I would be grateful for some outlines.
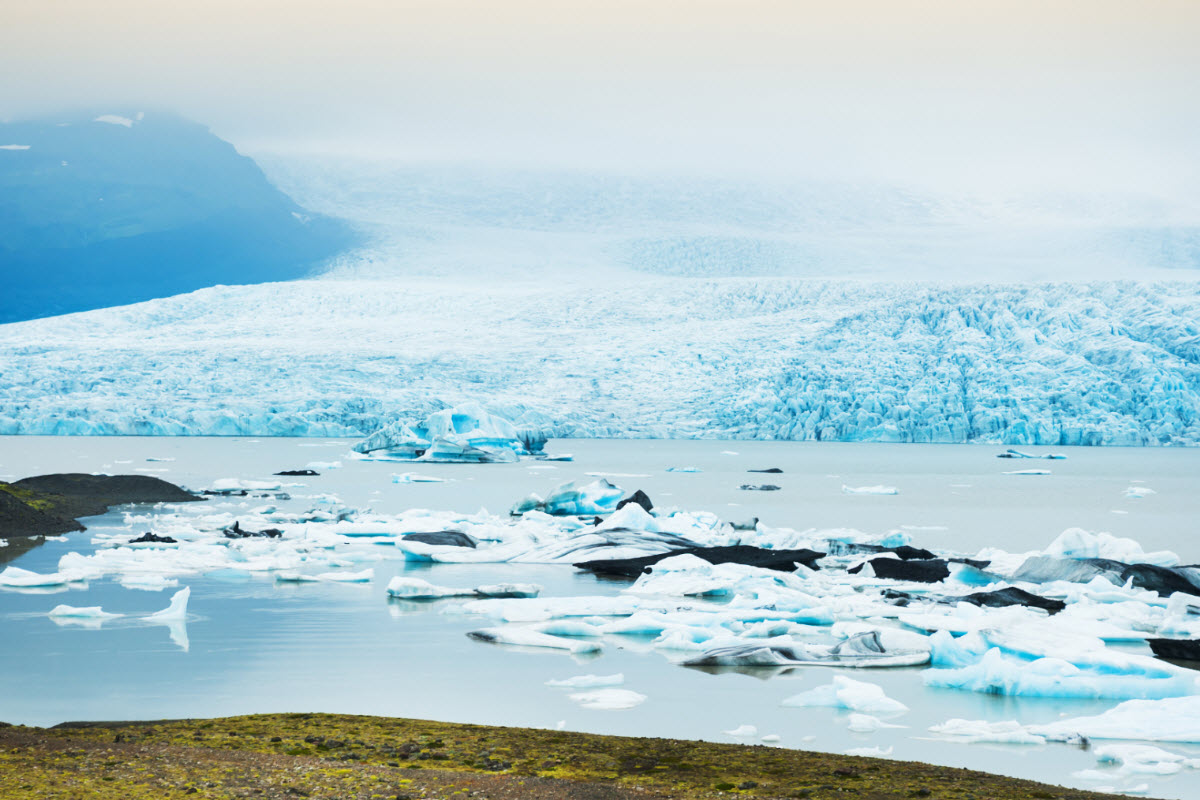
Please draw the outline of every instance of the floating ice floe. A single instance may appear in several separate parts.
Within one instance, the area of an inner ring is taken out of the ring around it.
[[[842,493],[850,495],[896,495],[899,493],[897,487],[881,485],[853,487],[846,485],[842,485]]]
[[[782,701],[782,705],[789,707],[803,707],[826,706],[849,709],[855,711],[874,714],[894,715],[908,712],[908,707],[902,703],[886,696],[882,688],[875,684],[859,681],[843,676],[834,676],[832,683],[789,697]]]
[[[636,707],[648,698],[644,695],[630,690],[618,689],[599,689],[594,691],[569,695],[570,699],[585,708],[599,710],[622,710]]]
[[[622,489],[603,478],[587,484],[575,481],[562,484],[552,491],[544,501],[538,495],[532,495],[514,505],[511,513],[516,516],[537,510],[553,516],[573,515],[577,516],[610,514],[614,511],[623,494]]]
[[[1028,725],[1026,730],[1050,740],[1069,740],[1085,737],[1089,739],[1118,739],[1190,743],[1200,743],[1200,694],[1183,697],[1154,700],[1128,700],[1099,715],[1063,719],[1044,724]]]
[[[186,619],[188,601],[190,597],[190,587],[185,587],[174,594],[168,607],[158,612],[149,615],[145,618],[151,621],[161,621],[165,622]]]
[[[882,758],[890,756],[893,752],[894,748],[890,746],[885,749],[875,746],[869,747],[852,748],[842,752],[846,755],[861,757],[869,757]]]
[[[673,473],[699,473],[703,470],[693,466],[687,466],[683,467],[670,467],[666,469],[666,472]]]
[[[1036,455],[1010,448],[1006,452],[997,455],[998,458],[1021,459],[1034,459],[1063,460],[1068,457],[1063,454],[1052,453],[1041,455]]]
[[[159,591],[178,586],[179,580],[172,578],[167,578],[159,574],[151,574],[141,575],[131,574],[121,576],[119,580],[120,585],[125,588],[149,591]]]
[[[413,425],[398,421],[389,423],[352,447],[355,452],[374,460],[472,463],[515,462],[521,454],[541,456],[547,438],[538,431],[528,428],[520,430],[504,418],[486,411],[477,403],[471,402],[431,414],[421,424]]]
[[[986,743],[1032,745],[1046,744],[1047,738],[1029,732],[1026,727],[1014,720],[995,722],[959,719],[955,718],[928,728],[932,732],[965,743]]]
[[[724,731],[724,733],[730,736],[741,738],[757,736],[757,729],[754,725],[743,724],[732,730]]]
[[[374,568],[369,568],[361,571],[334,571],[321,573],[313,575],[304,574],[292,571],[283,571],[275,573],[275,581],[285,583],[311,583],[320,582],[343,583],[366,583],[372,581],[374,577]]]
[[[547,686],[574,689],[586,689],[610,687],[622,685],[625,679],[623,672],[612,675],[600,676],[592,674],[577,676],[567,679],[546,681]]]
[[[101,606],[83,607],[76,607],[68,605],[58,605],[48,613],[51,617],[66,618],[74,618],[94,620],[100,620],[114,618],[122,616],[120,613],[112,613],[103,611]]]
[[[782,666],[815,665],[860,668],[876,668],[920,665],[930,661],[930,649],[890,650],[884,648],[876,631],[857,634],[835,645],[816,645],[794,644],[789,645],[745,644],[713,648],[682,662],[686,666]]]
[[[391,477],[392,483],[397,484],[422,483],[426,483],[445,482],[445,479],[437,477],[417,474],[409,472],[410,473],[393,473]]]
[[[39,573],[13,566],[7,566],[0,574],[0,586],[16,588],[34,588],[62,586],[72,582],[83,580],[84,576],[69,570],[46,574]]]
[[[851,732],[860,733],[871,733],[882,729],[893,728],[904,728],[905,726],[888,723],[868,714],[853,713],[848,716],[848,728]]]
[[[247,480],[232,478],[214,480],[207,491],[216,494],[235,494],[243,492],[271,492],[278,491],[282,488],[280,482]]]
[[[1124,496],[1131,498],[1141,498],[1156,494],[1156,491],[1148,487],[1136,486],[1129,486],[1124,492]]]
[[[1003,475],[1028,476],[1050,475],[1052,471],[1044,469],[1027,469],[1023,470],[1003,471]]]
[[[1092,669],[1082,668],[1062,658],[1042,657],[1031,661],[1006,657],[999,648],[990,648],[977,663],[953,669],[932,669],[922,673],[925,686],[962,689],[989,694],[1044,697],[1132,699],[1155,699],[1186,696],[1198,691],[1196,673],[1185,674],[1164,669],[1153,672],[1144,669],[1124,674],[1114,674],[1102,668]]]
[[[602,649],[599,643],[550,635],[532,629],[513,626],[506,626],[481,629],[468,632],[469,637],[477,640],[491,643],[563,650],[575,654],[595,652]]]
[[[393,597],[412,600],[426,600],[450,597],[476,596],[476,590],[472,588],[439,586],[418,578],[398,576],[392,578],[387,587],[387,593]]]

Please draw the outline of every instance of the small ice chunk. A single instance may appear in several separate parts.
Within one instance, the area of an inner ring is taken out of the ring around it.
[[[593,691],[569,695],[570,699],[585,708],[599,710],[621,710],[636,707],[648,698],[644,695],[630,690],[606,688]]]
[[[666,472],[675,473],[699,473],[703,470],[693,466],[687,466],[683,467],[670,467],[666,469]]]
[[[424,483],[445,482],[445,479],[432,476],[423,475],[415,473],[407,472],[405,473],[393,473],[391,477],[392,483],[397,484]]]
[[[0,586],[6,586],[16,588],[30,588],[59,586],[70,582],[73,578],[61,572],[43,574],[17,567],[9,566],[0,575]]]
[[[860,733],[871,733],[884,728],[904,728],[905,726],[887,723],[871,715],[856,713],[849,714],[848,725],[848,729],[853,732]]]
[[[725,734],[735,737],[752,737],[757,735],[757,729],[754,725],[743,724],[732,730],[723,731]]]
[[[940,724],[934,725],[929,728],[931,732],[951,737],[966,743],[986,743],[1039,745],[1046,743],[1046,738],[1028,732],[1021,724],[1014,720],[994,722],[954,718]]]
[[[214,481],[210,487],[211,491],[219,493],[232,493],[242,491],[278,491],[281,487],[280,482],[266,481],[242,480],[234,478],[225,478]]]
[[[98,122],[131,128],[134,124],[134,120],[122,116],[111,114],[105,114],[94,118],[93,121]]]
[[[340,469],[344,466],[341,461],[311,461],[306,464],[306,468],[316,470],[329,470]]]
[[[761,737],[761,741],[769,743],[776,743],[781,741],[781,736],[774,734],[769,734]]]
[[[1148,487],[1130,486],[1124,492],[1124,496],[1131,498],[1142,498],[1147,496],[1156,494],[1156,491]]]
[[[476,591],[472,588],[450,587],[439,586],[419,578],[397,576],[392,578],[387,587],[387,593],[393,597],[414,600],[425,600],[447,597],[476,596]]]
[[[908,711],[908,707],[898,701],[888,697],[878,685],[841,676],[834,676],[832,683],[793,696],[782,701],[782,706],[793,707],[831,706],[867,713],[880,714],[900,714]]]
[[[893,747],[890,746],[884,750],[878,747],[867,747],[853,748],[843,751],[845,755],[864,757],[870,757],[881,758],[890,756],[893,752]]]
[[[536,584],[520,583],[502,583],[478,586],[475,590],[476,595],[485,598],[536,598],[540,593],[542,587]]]
[[[564,650],[574,654],[601,651],[601,645],[594,642],[551,635],[527,628],[512,626],[502,626],[471,631],[467,634],[470,638],[491,643]]]
[[[161,575],[123,575],[119,581],[120,585],[125,588],[149,591],[160,591],[167,588],[178,586],[179,580],[172,578],[167,578]]]
[[[190,587],[184,587],[173,595],[170,603],[167,608],[155,613],[148,615],[147,619],[160,621],[186,620],[187,606],[190,595]]]
[[[1002,473],[1006,475],[1029,476],[1048,475],[1052,474],[1050,470],[1040,469],[1028,469],[1022,470],[1006,471]]]
[[[317,579],[321,581],[347,583],[363,583],[373,581],[374,571],[371,567],[364,570],[356,572],[329,572],[318,574]]]
[[[896,495],[899,493],[897,487],[881,485],[853,487],[846,485],[842,485],[842,493],[850,495]]]
[[[601,676],[591,674],[576,676],[567,679],[546,681],[546,685],[555,687],[575,689],[588,689],[617,686],[624,684],[624,673],[618,673],[613,675]]]
[[[88,619],[105,619],[123,616],[118,613],[112,613],[103,611],[101,606],[85,607],[77,607],[66,605],[58,605],[48,613],[50,617],[64,617]]]

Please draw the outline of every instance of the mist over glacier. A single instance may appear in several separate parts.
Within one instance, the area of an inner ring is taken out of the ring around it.
[[[1200,301],[1196,265],[1200,239],[1183,208],[1142,196],[1046,195],[983,199],[876,184],[823,181],[736,181],[727,178],[402,163],[257,154],[269,178],[306,208],[349,219],[370,242],[337,258],[321,278],[256,286],[219,286],[171,298],[0,327],[0,434],[363,435],[395,419],[413,419],[467,400],[552,435],[583,437],[713,437],[812,440],[1036,444],[1174,445],[1200,443]]]

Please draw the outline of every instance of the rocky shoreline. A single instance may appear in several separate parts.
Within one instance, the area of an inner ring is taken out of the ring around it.
[[[0,725],[0,796],[15,800],[46,796],[123,800],[146,798],[261,798],[268,800],[314,798],[411,800],[415,798],[492,798],[614,800],[629,798],[787,798],[889,800],[928,798],[952,800],[1100,800],[1109,796],[950,767],[768,747],[598,735],[550,730],[497,727],[378,717],[299,713],[172,721],[65,723],[50,729]]]

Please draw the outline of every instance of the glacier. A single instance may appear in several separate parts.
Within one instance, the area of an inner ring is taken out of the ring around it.
[[[260,286],[220,286],[145,303],[0,326],[0,434],[333,436],[361,438],[399,421],[418,420],[472,401],[519,430],[540,430],[553,437],[709,438],[910,442],[979,442],[1012,445],[1194,445],[1200,442],[1200,293],[1191,281],[998,284],[863,282],[788,278],[681,278],[640,275],[636,281],[381,279],[333,277]]]

